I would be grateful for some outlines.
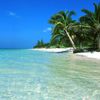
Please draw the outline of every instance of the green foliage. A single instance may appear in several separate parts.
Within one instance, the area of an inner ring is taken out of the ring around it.
[[[51,44],[47,43],[44,43],[43,40],[38,40],[37,44],[32,48],[49,48],[50,46],[49,45]]]
[[[80,17],[79,20],[80,21],[76,21],[72,19],[72,16],[76,14],[75,13],[74,11],[61,11],[55,14],[50,18],[49,23],[52,24],[53,27],[52,34],[51,38],[50,43],[46,44],[41,40],[42,41],[38,41],[37,45],[34,47],[40,47],[38,48],[45,47],[49,47],[53,48],[56,47],[60,48],[62,47],[66,47],[70,46],[69,47],[73,46],[74,50],[75,49],[77,45],[78,50],[74,51],[77,52],[79,52],[84,51],[84,47],[87,48],[91,48],[86,50],[95,50],[97,49],[100,50],[100,3],[96,4],[94,2],[94,10],[93,12],[86,9],[82,9],[82,12],[86,13],[85,14],[85,15]]]
[[[61,11],[52,16],[50,20],[49,19],[49,23],[53,25],[53,28],[51,40],[51,44],[53,44],[56,42],[54,41],[58,41],[56,43],[59,44],[57,43],[62,44],[64,45],[62,46],[67,46],[68,44],[72,44],[70,46],[72,45],[74,49],[75,47],[75,45],[73,41],[70,32],[69,34],[70,29],[75,21],[73,20],[72,19],[72,15],[76,14],[73,12],[75,11],[69,11],[71,12],[65,11],[67,12]],[[65,44],[66,42],[66,45]]]
[[[88,30],[89,30],[88,35],[88,36],[92,37],[90,39],[92,42],[92,47],[100,49],[100,3],[96,4],[94,2],[94,12],[92,12],[86,9],[82,9],[82,13],[83,12],[86,14],[84,16],[80,17],[80,21],[83,23],[88,24],[90,26]]]
[[[62,11],[58,12],[59,13],[53,15],[49,21],[49,23],[53,25],[54,27],[52,34],[51,41],[54,45],[58,44],[62,45],[67,46],[71,43],[71,44],[73,43],[69,41],[68,36],[69,33],[70,38],[72,39],[76,46],[82,49],[84,47],[96,48],[100,49],[100,2],[99,4],[95,4],[94,2],[94,10],[95,8],[94,12],[90,11],[86,9],[82,9],[82,12],[86,13],[85,14],[85,15],[80,17],[79,22],[78,22],[74,20],[72,20],[72,15],[76,15],[75,14],[72,10],[71,12],[65,11],[67,12]],[[66,30],[68,33],[68,35],[67,33],[66,35]],[[71,46],[70,44],[69,46]],[[66,42],[66,45],[65,44]]]

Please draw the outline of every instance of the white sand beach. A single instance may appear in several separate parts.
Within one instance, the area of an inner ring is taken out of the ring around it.
[[[89,58],[100,59],[100,52],[87,52],[83,53],[78,53],[75,55],[87,57]]]
[[[47,52],[52,52],[56,53],[65,52],[73,52],[73,48],[35,48],[37,49],[32,49],[34,50]]]
[[[35,49],[31,49],[33,50],[47,52],[51,52],[55,53],[68,52],[73,52],[73,48],[37,48]],[[85,52],[83,53],[76,53],[75,55],[81,56],[89,58],[100,59],[100,52]]]

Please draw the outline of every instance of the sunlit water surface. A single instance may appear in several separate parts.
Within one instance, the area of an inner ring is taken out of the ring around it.
[[[30,50],[0,50],[0,100],[100,100],[100,65],[99,61],[88,60],[80,59],[76,59],[68,53],[51,53],[41,52]]]

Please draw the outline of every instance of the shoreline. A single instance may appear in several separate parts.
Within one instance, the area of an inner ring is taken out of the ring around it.
[[[71,47],[67,48],[37,48],[31,49],[35,51],[49,52],[54,53],[58,53],[69,52],[73,52],[73,48]],[[93,51],[95,52],[89,52],[77,53],[73,54],[76,56],[87,57],[85,58],[93,59],[100,60],[100,52]]]
[[[92,59],[100,60],[100,52],[93,51],[95,52],[87,52],[81,53],[77,53],[74,55],[84,57]]]
[[[54,53],[58,53],[69,52],[73,52],[73,48],[33,48],[35,49],[31,49],[37,51],[49,52]]]

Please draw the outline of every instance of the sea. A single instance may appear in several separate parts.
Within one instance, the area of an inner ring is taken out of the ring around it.
[[[100,100],[100,62],[94,59],[90,60],[91,59],[86,59],[83,57],[75,57],[74,55],[67,52],[63,53],[53,53],[38,51],[30,49],[1,49],[0,52],[0,100]]]

